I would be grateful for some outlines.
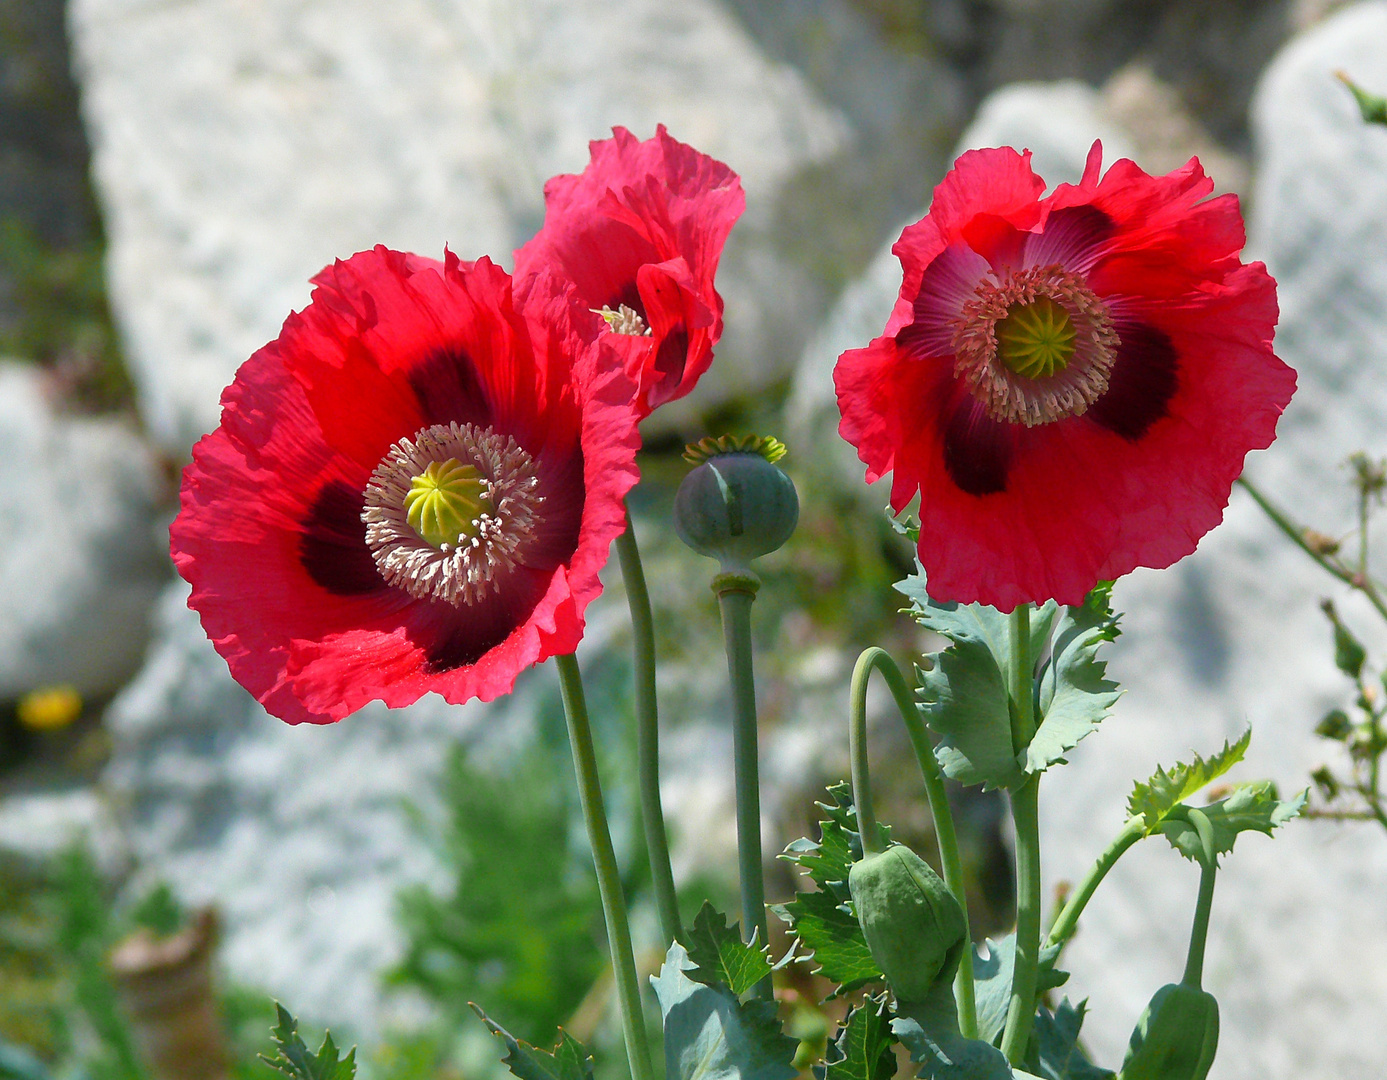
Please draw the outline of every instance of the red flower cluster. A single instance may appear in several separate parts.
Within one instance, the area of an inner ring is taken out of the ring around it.
[[[688,392],[706,367],[721,329],[721,300],[711,286],[720,248],[743,203],[739,183],[728,168],[671,139],[661,127],[655,139],[639,143],[623,129],[593,147],[593,163],[580,177],[557,177],[548,187],[549,214],[542,232],[518,254],[515,281],[485,258],[470,265],[447,253],[443,263],[378,247],[327,268],[316,278],[311,304],[243,365],[224,395],[221,427],[194,446],[170,539],[175,565],[193,587],[189,602],[234,675],[271,713],[291,723],[337,721],[374,698],[401,707],[432,690],[454,703],[504,694],[528,665],[575,649],[611,543],[625,527],[624,496],[637,480],[638,421],[658,404]]]
[[[1165,177],[1152,177],[1124,159],[1100,177],[1100,147],[1095,143],[1079,185],[1062,185],[1048,198],[1026,155],[1005,148],[964,153],[936,190],[929,215],[906,229],[893,249],[905,269],[898,301],[882,337],[841,355],[835,373],[843,437],[856,446],[870,482],[892,471],[891,506],[899,513],[920,493],[919,555],[933,596],[941,600],[988,603],[1007,611],[1025,600],[1078,603],[1095,584],[1143,566],[1162,568],[1187,555],[1219,520],[1248,451],[1268,446],[1295,385],[1295,375],[1271,350],[1277,311],[1275,285],[1262,264],[1239,261],[1245,233],[1234,195],[1208,199],[1213,187],[1196,160]]]

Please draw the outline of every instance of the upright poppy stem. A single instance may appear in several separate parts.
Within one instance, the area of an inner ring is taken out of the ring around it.
[[[1207,935],[1217,868],[1217,861],[1213,841],[1212,826],[1203,810],[1190,807],[1189,816],[1201,840],[1202,857],[1198,860],[1202,869],[1195,913],[1182,983],[1187,986],[1200,988]]]
[[[664,946],[682,937],[682,925],[673,878],[661,798],[659,771],[659,743],[654,632],[651,605],[629,507],[626,513],[626,530],[617,538],[616,546],[627,596],[633,634],[635,707],[637,735],[638,778],[643,827]]]
[[[733,700],[734,767],[743,934],[750,941],[754,932],[757,941],[764,947],[768,932],[765,906],[760,819],[758,740],[750,614],[760,580],[749,570],[718,573],[713,580],[713,589],[718,597]],[[754,987],[757,997],[773,999],[773,982],[768,975]]]
[[[597,874],[617,997],[632,1080],[655,1080],[647,1039],[624,894],[606,817],[580,671],[575,657],[570,654],[555,658],[579,788],[580,800]]]
[[[1038,817],[1038,774],[1033,774],[1010,795],[1014,828],[1017,889],[1017,916],[1016,945],[1011,994],[1001,1048],[1011,1065],[1020,1065],[1026,1054],[1033,1024],[1041,926],[1041,874]],[[1011,720],[1015,753],[1022,755],[1034,735],[1034,665],[1030,647],[1030,605],[1022,602],[1012,613],[1010,624],[1010,645],[1012,668],[1010,675]]]
[[[879,670],[886,681],[907,730],[922,776],[934,823],[944,881],[963,912],[966,942],[954,985],[960,1032],[967,1038],[977,1037],[977,1026],[971,938],[966,891],[955,827],[939,767],[911,688],[891,656],[880,648],[870,647],[861,654],[855,666],[851,685],[850,734],[855,803],[858,809],[859,830],[863,835],[864,852],[868,850],[867,833],[875,834],[875,828],[865,825],[861,809],[863,802],[870,802],[868,774],[865,727],[865,700],[867,684],[872,670]],[[858,788],[859,767],[864,780],[863,789]]]

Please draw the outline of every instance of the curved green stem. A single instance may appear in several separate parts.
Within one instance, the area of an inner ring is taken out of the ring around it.
[[[1011,1064],[1018,1065],[1026,1054],[1033,1024],[1041,926],[1041,876],[1038,807],[1039,774],[1032,775],[1010,795],[1014,827],[1017,891],[1016,945],[1011,994],[1001,1048]],[[1009,626],[1011,669],[1009,673],[1013,746],[1020,761],[1035,733],[1034,702],[1034,664],[1030,652],[1030,603],[1021,603],[1013,611]]]
[[[714,578],[713,587],[719,601],[732,692],[736,809],[743,932],[748,941],[755,932],[757,941],[764,947],[768,932],[765,906],[760,821],[758,741],[750,614],[759,580],[748,571],[733,573],[721,573]],[[773,999],[773,980],[768,976],[756,985],[755,994],[766,999]]]
[[[673,878],[661,798],[659,775],[659,740],[654,633],[651,605],[629,508],[626,515],[626,531],[615,541],[626,591],[633,633],[635,710],[637,733],[638,781],[643,825],[661,932],[665,945],[682,937],[682,925]]]
[[[1145,836],[1145,824],[1142,818],[1136,817],[1129,820],[1124,828],[1095,862],[1069,898],[1050,929],[1046,938],[1046,945],[1060,944],[1072,937],[1077,928],[1079,918],[1100,883],[1122,855],[1139,840]]]
[[[1387,605],[1373,580],[1364,573],[1354,573],[1339,562],[1314,549],[1305,539],[1304,530],[1298,527],[1282,512],[1255,486],[1245,478],[1240,477],[1237,481],[1249,494],[1275,525],[1313,560],[1335,578],[1362,592],[1383,618],[1387,620]]]
[[[579,788],[580,800],[595,864],[618,1000],[632,1080],[655,1080],[647,1041],[629,925],[620,876],[608,828],[580,671],[574,655],[570,654],[555,658]]]
[[[1213,844],[1212,827],[1206,815],[1198,808],[1189,808],[1189,817],[1200,837],[1204,852],[1200,860],[1201,870],[1200,885],[1185,968],[1182,980],[1183,984],[1197,989],[1201,987],[1202,971],[1217,865]]]
[[[954,986],[961,1035],[976,1039],[977,1026],[972,953],[967,898],[956,832],[941,773],[911,688],[891,656],[880,648],[870,647],[861,654],[854,669],[852,688],[853,717],[860,707],[865,718],[865,694],[868,677],[873,670],[879,670],[886,681],[908,733],[921,773],[934,823],[944,881],[964,914],[965,938],[970,944],[963,952]],[[865,748],[865,720],[862,734],[858,736]],[[861,807],[861,799],[855,793],[855,802]],[[862,755],[865,770],[865,749]]]
[[[850,688],[850,716],[849,737],[851,778],[858,829],[864,856],[878,854],[885,850],[874,813],[870,784],[866,729],[866,692],[875,659],[868,650],[860,656],[853,673]]]

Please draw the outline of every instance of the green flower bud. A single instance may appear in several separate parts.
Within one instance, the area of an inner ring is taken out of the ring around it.
[[[798,501],[796,491],[788,476],[761,453],[740,451],[713,455],[688,474],[677,491],[674,510],[675,529],[681,540],[698,553],[721,560],[724,570],[745,570],[749,561],[780,548],[793,532],[798,520]]]
[[[953,978],[967,942],[964,913],[943,881],[928,864],[908,848],[897,844],[878,854],[868,855],[850,868],[849,885],[856,913],[871,953],[899,1000],[910,1002],[923,1001],[937,981]]]
[[[1168,984],[1156,992],[1133,1032],[1118,1080],[1205,1080],[1214,1060],[1219,1032],[1218,1004],[1212,995],[1200,989],[1182,984]]]

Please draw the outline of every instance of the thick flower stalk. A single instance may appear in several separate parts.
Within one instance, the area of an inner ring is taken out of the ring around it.
[[[637,480],[635,387],[569,288],[547,274],[531,275],[522,304],[513,297],[510,277],[487,260],[465,265],[448,253],[442,263],[377,247],[330,266],[316,278],[312,302],[242,366],[223,398],[222,426],[199,442],[182,480],[181,509],[171,529],[172,556],[193,589],[189,601],[233,674],[271,713],[291,723],[337,721],[375,698],[397,708],[433,690],[454,703],[508,693],[519,671],[550,656],[572,652],[582,635],[584,608],[601,590],[598,574],[625,522],[623,498]]]
[[[1234,195],[1209,198],[1213,186],[1196,160],[1164,177],[1152,177],[1124,159],[1102,174],[1097,143],[1079,185],[1061,185],[1048,198],[1026,155],[1005,148],[966,152],[936,190],[930,214],[905,230],[893,250],[903,263],[903,285],[883,337],[841,355],[835,373],[843,436],[857,447],[870,482],[892,472],[891,504],[898,513],[920,494],[919,553],[933,597],[944,601],[981,602],[1009,611],[1025,600],[1078,604],[1093,586],[1142,566],[1162,568],[1187,555],[1220,519],[1247,452],[1268,446],[1295,385],[1295,375],[1271,350],[1277,308],[1274,283],[1261,264],[1239,261],[1245,233]]]
[[[582,174],[554,176],[545,186],[546,218],[538,234],[516,253],[516,278],[523,281],[533,273],[551,271],[569,278],[585,306],[601,315],[611,344],[621,352],[638,382],[642,415],[689,392],[712,361],[712,349],[721,335],[723,302],[713,286],[717,265],[728,234],[746,205],[739,177],[725,165],[672,138],[661,124],[652,139],[641,141],[625,128],[614,128],[612,139],[592,142],[590,163]]]

